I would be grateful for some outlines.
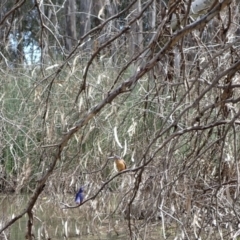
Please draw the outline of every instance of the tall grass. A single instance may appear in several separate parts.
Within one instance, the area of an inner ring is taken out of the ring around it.
[[[35,231],[39,239],[54,235],[48,228],[48,224],[55,220],[42,213],[44,209],[51,209],[53,216],[62,220],[56,224],[56,235],[68,237],[70,227],[75,235],[96,234],[102,231],[116,235],[124,233],[127,237],[147,239],[151,231],[165,238],[181,239],[185,238],[221,239],[238,237],[239,193],[238,189],[239,169],[239,107],[238,90],[239,68],[237,54],[226,42],[214,45],[202,36],[202,32],[197,30],[187,36],[186,40],[167,50],[155,64],[153,68],[111,102],[110,102],[82,128],[73,135],[61,152],[61,157],[47,181],[43,192],[34,209],[34,222],[40,222],[39,229]],[[90,56],[78,54],[59,70],[62,62],[55,63],[57,67],[41,65],[1,71],[0,76],[3,89],[1,96],[1,163],[0,181],[1,189],[4,194],[11,193],[13,199],[22,194],[33,194],[40,180],[51,166],[56,153],[52,149],[56,149],[61,140],[98,104],[102,101],[123,82],[138,74],[140,70],[130,53],[118,58],[105,55],[95,58],[86,74],[84,75]],[[121,155],[125,160],[129,170],[116,176],[111,162],[107,157],[114,154]],[[86,199],[93,197],[79,208],[72,208],[75,192],[84,184]],[[209,37],[214,39],[218,32],[209,32]],[[127,52],[124,47],[117,52]],[[239,48],[238,44],[231,43],[235,48]],[[23,200],[20,207],[26,204]],[[6,216],[8,221],[12,216]]]

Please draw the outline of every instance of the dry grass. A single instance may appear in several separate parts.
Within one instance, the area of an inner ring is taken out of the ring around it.
[[[220,22],[217,28],[212,28],[211,23],[201,30],[196,29],[180,38],[177,32],[171,36],[165,35],[161,42],[154,45],[156,52],[151,56],[145,55],[146,64],[152,61],[158,53],[160,57],[152,66],[144,65],[137,66],[137,62],[130,53],[118,59],[105,55],[92,61],[83,53],[74,53],[67,63],[59,62],[60,69],[50,66],[35,66],[4,70],[0,72],[2,91],[1,97],[0,126],[0,149],[1,153],[0,172],[0,189],[3,193],[12,195],[8,205],[15,204],[15,216],[25,208],[31,199],[14,200],[25,194],[39,198],[33,206],[34,226],[34,234],[38,239],[59,238],[64,236],[68,238],[104,235],[107,239],[116,236],[137,239],[179,239],[238,239],[240,203],[239,198],[239,118],[240,114],[239,103],[239,37],[235,35],[234,29],[229,29],[229,41],[224,41]],[[114,154],[121,155],[127,163],[128,170],[117,175],[113,169],[113,163],[106,158]],[[86,185],[85,193],[87,202],[78,208],[65,207],[73,204],[74,195],[81,185]],[[176,37],[176,45],[168,47],[168,41]],[[7,212],[0,227],[12,217]],[[117,53],[126,52],[125,45],[121,45]],[[98,112],[93,112],[101,103],[105,106]],[[106,100],[115,93],[115,97],[108,102]],[[43,193],[41,187],[42,179],[45,185]],[[165,53],[161,54],[162,47],[166,47]],[[126,83],[130,84],[125,88],[119,88]],[[239,20],[235,10],[233,16]],[[45,181],[44,175],[49,172]]]

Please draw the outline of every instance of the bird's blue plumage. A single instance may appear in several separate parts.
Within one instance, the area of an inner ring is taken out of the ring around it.
[[[76,203],[78,204],[82,203],[84,199],[83,188],[81,187],[76,195],[75,200]]]

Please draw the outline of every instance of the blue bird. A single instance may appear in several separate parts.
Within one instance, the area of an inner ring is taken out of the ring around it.
[[[81,204],[82,203],[84,199],[83,188],[81,187],[76,195],[75,200],[76,204]]]

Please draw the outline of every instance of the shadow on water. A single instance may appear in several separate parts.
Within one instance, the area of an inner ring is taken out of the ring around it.
[[[89,220],[86,207],[85,205],[75,209],[61,209],[61,206],[57,203],[53,203],[53,201],[45,196],[39,199],[33,210],[34,216],[33,231],[35,239],[49,239],[53,240],[60,239],[66,239],[77,240],[75,239],[95,240],[99,239],[104,240],[110,240],[115,239],[120,240],[128,238],[123,228],[117,230],[112,227],[113,225],[107,219],[99,222],[97,218]],[[15,216],[22,212],[27,202],[28,196],[21,195],[16,198],[16,196],[6,195],[0,195],[0,226],[1,226]],[[5,232],[8,237],[7,239],[25,239],[26,229],[28,219],[26,214],[8,229]]]

